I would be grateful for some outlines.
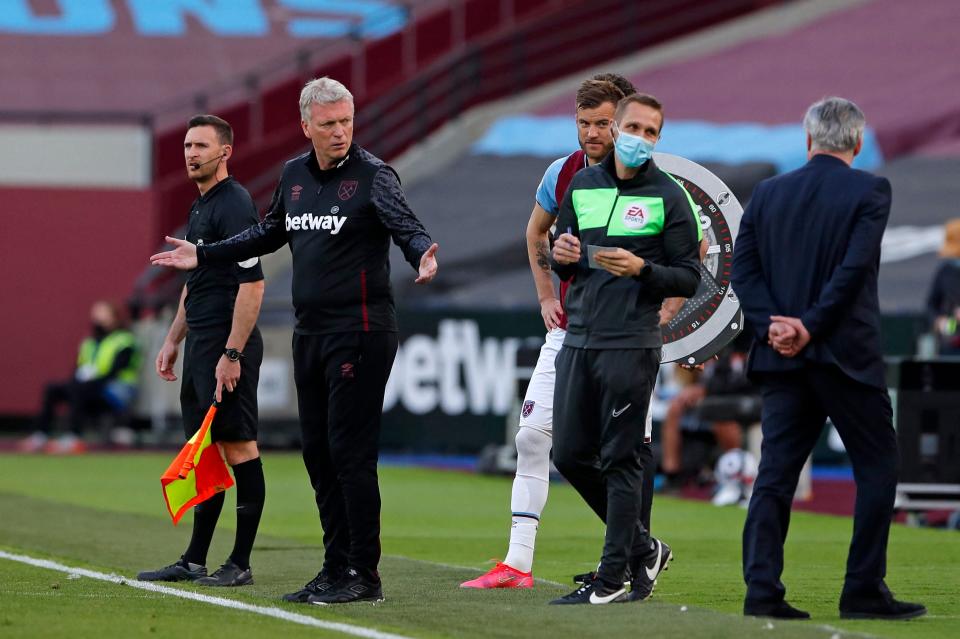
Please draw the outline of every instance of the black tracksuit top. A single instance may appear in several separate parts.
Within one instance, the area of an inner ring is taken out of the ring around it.
[[[697,219],[692,200],[680,184],[649,159],[635,176],[627,181],[617,178],[613,151],[601,163],[582,169],[574,176],[561,204],[556,224],[557,236],[569,230],[581,240],[581,260],[565,266],[553,262],[553,269],[563,281],[574,277],[565,300],[568,323],[564,346],[593,349],[659,348],[663,345],[658,313],[664,299],[670,297],[691,297],[700,282]],[[638,277],[617,277],[605,270],[589,268],[587,245],[623,248],[644,259],[646,264]]]
[[[321,334],[358,331],[397,331],[396,313],[390,281],[389,249],[391,236],[414,269],[418,269],[421,256],[433,242],[408,205],[395,170],[354,143],[345,159],[329,170],[320,170],[314,150],[287,161],[264,221],[231,238],[197,248],[199,263],[237,261],[275,251],[289,243],[293,259],[292,297],[297,320],[295,332],[302,334]]]

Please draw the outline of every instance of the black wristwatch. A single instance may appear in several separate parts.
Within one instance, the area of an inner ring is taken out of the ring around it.
[[[225,348],[224,353],[230,361],[236,362],[240,360],[244,355],[240,350],[233,348]]]

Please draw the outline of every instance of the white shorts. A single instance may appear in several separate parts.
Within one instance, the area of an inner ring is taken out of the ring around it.
[[[566,334],[565,329],[555,328],[546,334],[544,343],[540,350],[539,357],[525,394],[521,410],[519,426],[534,428],[552,436],[553,414],[553,401],[555,382],[555,359],[561,348]]]
[[[519,423],[519,427],[530,427],[552,436],[553,414],[553,402],[556,372],[554,360],[562,347],[566,333],[565,329],[555,328],[546,334],[544,343],[540,350],[539,357],[525,394]],[[652,433],[652,413],[648,404],[645,428],[645,438],[649,443]]]

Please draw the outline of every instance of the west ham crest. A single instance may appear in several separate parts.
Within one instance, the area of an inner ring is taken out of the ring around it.
[[[338,196],[342,202],[348,200],[356,193],[358,186],[358,180],[345,180],[340,183],[338,190]]]
[[[535,401],[529,400],[525,400],[522,406],[522,416],[525,418],[529,417],[533,410],[535,406]]]

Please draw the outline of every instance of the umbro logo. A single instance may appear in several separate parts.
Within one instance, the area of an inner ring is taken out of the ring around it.
[[[294,185],[291,189],[291,201],[299,201],[301,193],[304,188],[300,185]]]
[[[292,216],[288,214],[285,221],[285,227],[287,231],[296,230],[330,230],[330,234],[334,235],[338,234],[347,220],[347,216],[325,215],[315,215],[312,213],[304,213],[306,214]]]

